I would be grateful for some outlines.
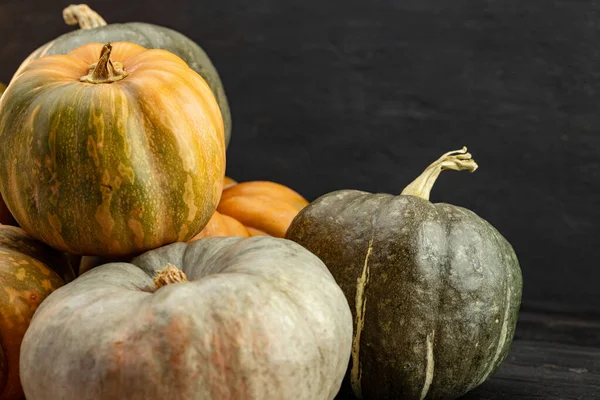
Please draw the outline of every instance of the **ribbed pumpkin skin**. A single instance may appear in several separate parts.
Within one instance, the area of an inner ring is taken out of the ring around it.
[[[0,224],[16,225],[16,222],[12,216],[12,215],[8,209],[2,198],[0,196]],[[2,83],[0,83],[0,99],[7,86]]]
[[[346,295],[353,313],[355,341],[344,389],[369,400],[385,399],[428,400],[455,399],[483,382],[497,369],[506,356],[514,334],[522,292],[522,279],[520,267],[512,247],[494,227],[471,211],[444,203],[434,204],[419,197],[407,195],[372,194],[354,190],[344,190],[325,194],[300,212],[291,225],[285,237],[302,245],[323,260]]]
[[[19,74],[23,69],[33,61],[41,57],[51,55],[64,55],[85,44],[98,42],[102,43],[113,42],[130,42],[148,49],[161,49],[166,50],[180,57],[207,82],[218,102],[224,123],[225,141],[228,146],[231,133],[231,114],[227,98],[219,74],[207,54],[194,42],[184,35],[171,29],[147,23],[132,22],[120,24],[111,24],[91,29],[81,29],[64,34],[40,47],[24,60],[14,76]]]
[[[34,313],[41,302],[53,291],[74,278],[65,255],[35,240],[26,234],[22,229],[15,227],[0,225],[0,400],[21,400],[23,396],[19,374],[19,367],[20,345]]]
[[[185,241],[200,232],[216,208],[221,194],[225,167],[225,149],[222,119],[214,97],[205,81],[176,56],[163,50],[147,50],[130,43],[114,43],[111,60],[121,62],[129,75],[118,82],[95,84],[78,81],[98,59],[102,45],[94,43],[80,47],[68,55],[44,57],[30,64],[11,83],[0,101],[0,191],[16,220],[28,233],[58,249],[74,254],[97,255],[112,257],[136,254],[175,241]]]
[[[128,263],[106,264],[93,269],[57,291],[45,301],[36,313],[23,341],[21,361],[23,387],[28,400],[100,400],[117,399],[140,400],[332,400],[338,391],[348,362],[352,337],[352,321],[347,301],[324,264],[311,253],[291,241],[267,237],[255,238],[208,238],[189,243],[177,243],[147,252]],[[153,275],[170,262],[185,273],[189,282],[169,284],[153,292]]]

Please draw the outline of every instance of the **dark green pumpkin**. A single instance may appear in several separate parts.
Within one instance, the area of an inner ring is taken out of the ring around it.
[[[344,385],[345,391],[367,400],[388,399],[455,399],[485,381],[499,366],[505,357],[513,338],[522,292],[522,279],[520,267],[512,247],[494,227],[471,211],[444,203],[434,204],[429,201],[429,193],[439,173],[445,169],[473,171],[478,167],[464,148],[459,151],[447,153],[433,164],[398,196],[387,194],[373,194],[355,190],[340,190],[320,197],[299,213],[290,226],[286,237],[302,245],[323,260],[344,292],[351,306],[354,319],[354,339],[352,355]]]
[[[15,74],[19,74],[24,67],[36,59],[48,55],[59,55],[66,54],[78,47],[88,43],[98,42],[102,43],[113,42],[131,42],[148,49],[156,48],[170,51],[181,58],[208,83],[219,105],[225,128],[225,139],[226,147],[229,143],[231,134],[231,117],[230,110],[222,82],[218,73],[205,51],[189,38],[178,32],[168,28],[151,24],[135,22],[114,24],[107,25],[104,19],[86,5],[70,5],[63,12],[64,21],[70,25],[79,24],[81,29],[64,34],[40,47],[35,51],[24,61]]]

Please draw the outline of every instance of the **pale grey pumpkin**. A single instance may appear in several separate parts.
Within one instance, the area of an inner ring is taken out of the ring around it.
[[[269,237],[200,239],[191,243],[176,243],[147,252],[127,263],[112,263],[96,267],[49,296],[36,312],[23,341],[20,367],[23,386],[28,400],[104,400],[108,399],[249,400],[332,400],[339,389],[349,360],[352,337],[352,320],[349,306],[341,290],[323,263],[314,255],[291,241]]]

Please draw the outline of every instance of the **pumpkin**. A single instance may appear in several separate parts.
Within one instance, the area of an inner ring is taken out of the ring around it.
[[[109,24],[97,13],[84,4],[79,5],[71,5],[63,10],[63,18],[68,25],[79,25],[80,29],[64,34],[40,47],[25,59],[15,74],[16,77],[28,65],[34,60],[47,55],[63,55],[87,43],[100,42],[131,42],[148,49],[163,49],[175,54],[183,59],[190,67],[204,78],[217,99],[224,123],[225,141],[228,146],[231,133],[231,116],[229,106],[222,82],[218,73],[205,51],[189,38],[178,32],[168,28],[151,24],[135,22],[116,24]]]
[[[65,255],[35,240],[18,227],[0,225],[0,400],[17,400],[23,397],[19,374],[20,347],[24,334],[37,307],[52,291],[74,279],[74,275]]]
[[[169,243],[188,240],[200,232],[214,213],[221,194],[225,167],[225,150],[222,119],[215,99],[205,81],[178,57],[164,50],[148,50],[131,43],[120,42],[113,45],[87,44],[66,55],[46,56],[31,63],[9,85],[0,102],[0,191],[8,207],[19,224],[31,235],[56,248],[75,255],[99,255],[109,257],[132,255]]]
[[[308,202],[298,193],[287,187],[276,183],[265,181],[253,181],[240,184],[225,175],[223,182],[224,188],[222,198],[237,198],[242,195],[247,203],[254,201],[258,203],[257,207],[261,207],[261,202],[275,204],[276,208],[267,203],[264,209],[257,215],[247,215],[247,208],[236,209],[234,204],[226,203],[229,207],[227,211],[244,221],[247,225],[243,224],[232,216],[216,211],[202,231],[188,242],[208,237],[231,236],[249,237],[254,236],[270,236],[283,237],[293,218]],[[120,261],[129,261],[129,258],[106,258],[98,256],[83,256],[78,263],[80,275],[95,267],[106,263]],[[261,224],[257,220],[267,220],[271,218],[271,225],[266,227],[265,232],[253,227]],[[285,210],[283,214],[276,214],[277,208]],[[235,185],[240,185],[234,190],[228,190]],[[293,205],[294,211],[285,205]]]
[[[340,387],[349,358],[352,338],[352,321],[349,306],[342,292],[323,263],[311,253],[291,241],[269,237],[242,238],[236,237],[219,237],[169,245],[147,252],[127,263],[111,263],[94,268],[52,294],[38,309],[24,338],[21,353],[21,377],[27,400],[179,399],[228,400],[296,399],[300,400],[333,399]]]
[[[257,236],[272,236],[282,238],[293,219],[301,209],[308,205],[308,201],[295,191],[283,185],[274,182],[264,181],[253,181],[238,183],[229,177],[225,177],[224,188],[217,210],[203,230],[196,236],[192,240],[208,237],[225,236],[240,236],[244,237]]]
[[[6,206],[6,205],[1,197],[0,198],[0,224],[12,225],[16,225],[16,222],[12,216],[12,215]],[[4,91],[5,91],[6,87],[1,81],[0,84],[0,98],[1,98]]]
[[[286,237],[302,245],[322,259],[342,288],[352,308],[355,332],[352,353],[343,393],[351,392],[357,397],[371,400],[395,398],[408,399],[455,399],[483,382],[495,371],[506,356],[513,337],[522,293],[522,274],[512,246],[494,227],[471,211],[464,208],[442,203],[434,204],[429,201],[430,190],[442,170],[475,170],[477,166],[466,148],[445,154],[432,164],[398,196],[387,194],[373,194],[356,190],[342,190],[323,195],[301,211],[291,224]]]

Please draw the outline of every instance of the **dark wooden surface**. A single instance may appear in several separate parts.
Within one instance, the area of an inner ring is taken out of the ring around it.
[[[552,400],[587,400],[600,399],[600,322],[587,316],[574,316],[559,314],[543,314],[522,312],[516,335],[510,353],[498,372],[480,387],[463,397],[464,400],[508,400],[529,399]]]
[[[463,396],[460,400],[593,400],[600,399],[600,321],[588,315],[567,315],[560,313],[539,313],[521,312],[515,337],[509,354],[498,372],[480,386]],[[351,400],[341,395],[335,400]]]
[[[524,278],[523,310],[512,349],[500,372],[464,399],[529,399],[600,399],[600,297],[599,293],[600,157],[600,0],[456,0],[331,0],[183,1],[148,0],[144,2],[107,0],[89,3],[110,22],[147,21],[180,30],[204,47],[221,73],[232,107],[234,132],[228,154],[228,174],[238,180],[267,179],[289,184],[310,199],[334,189],[348,188],[397,193],[431,161],[445,151],[467,144],[482,168],[473,175],[447,173],[435,189],[431,199],[468,207],[495,225],[514,246],[522,266]],[[8,81],[22,59],[41,44],[72,29],[63,25],[60,13],[67,2],[52,0],[0,0],[0,81]]]

